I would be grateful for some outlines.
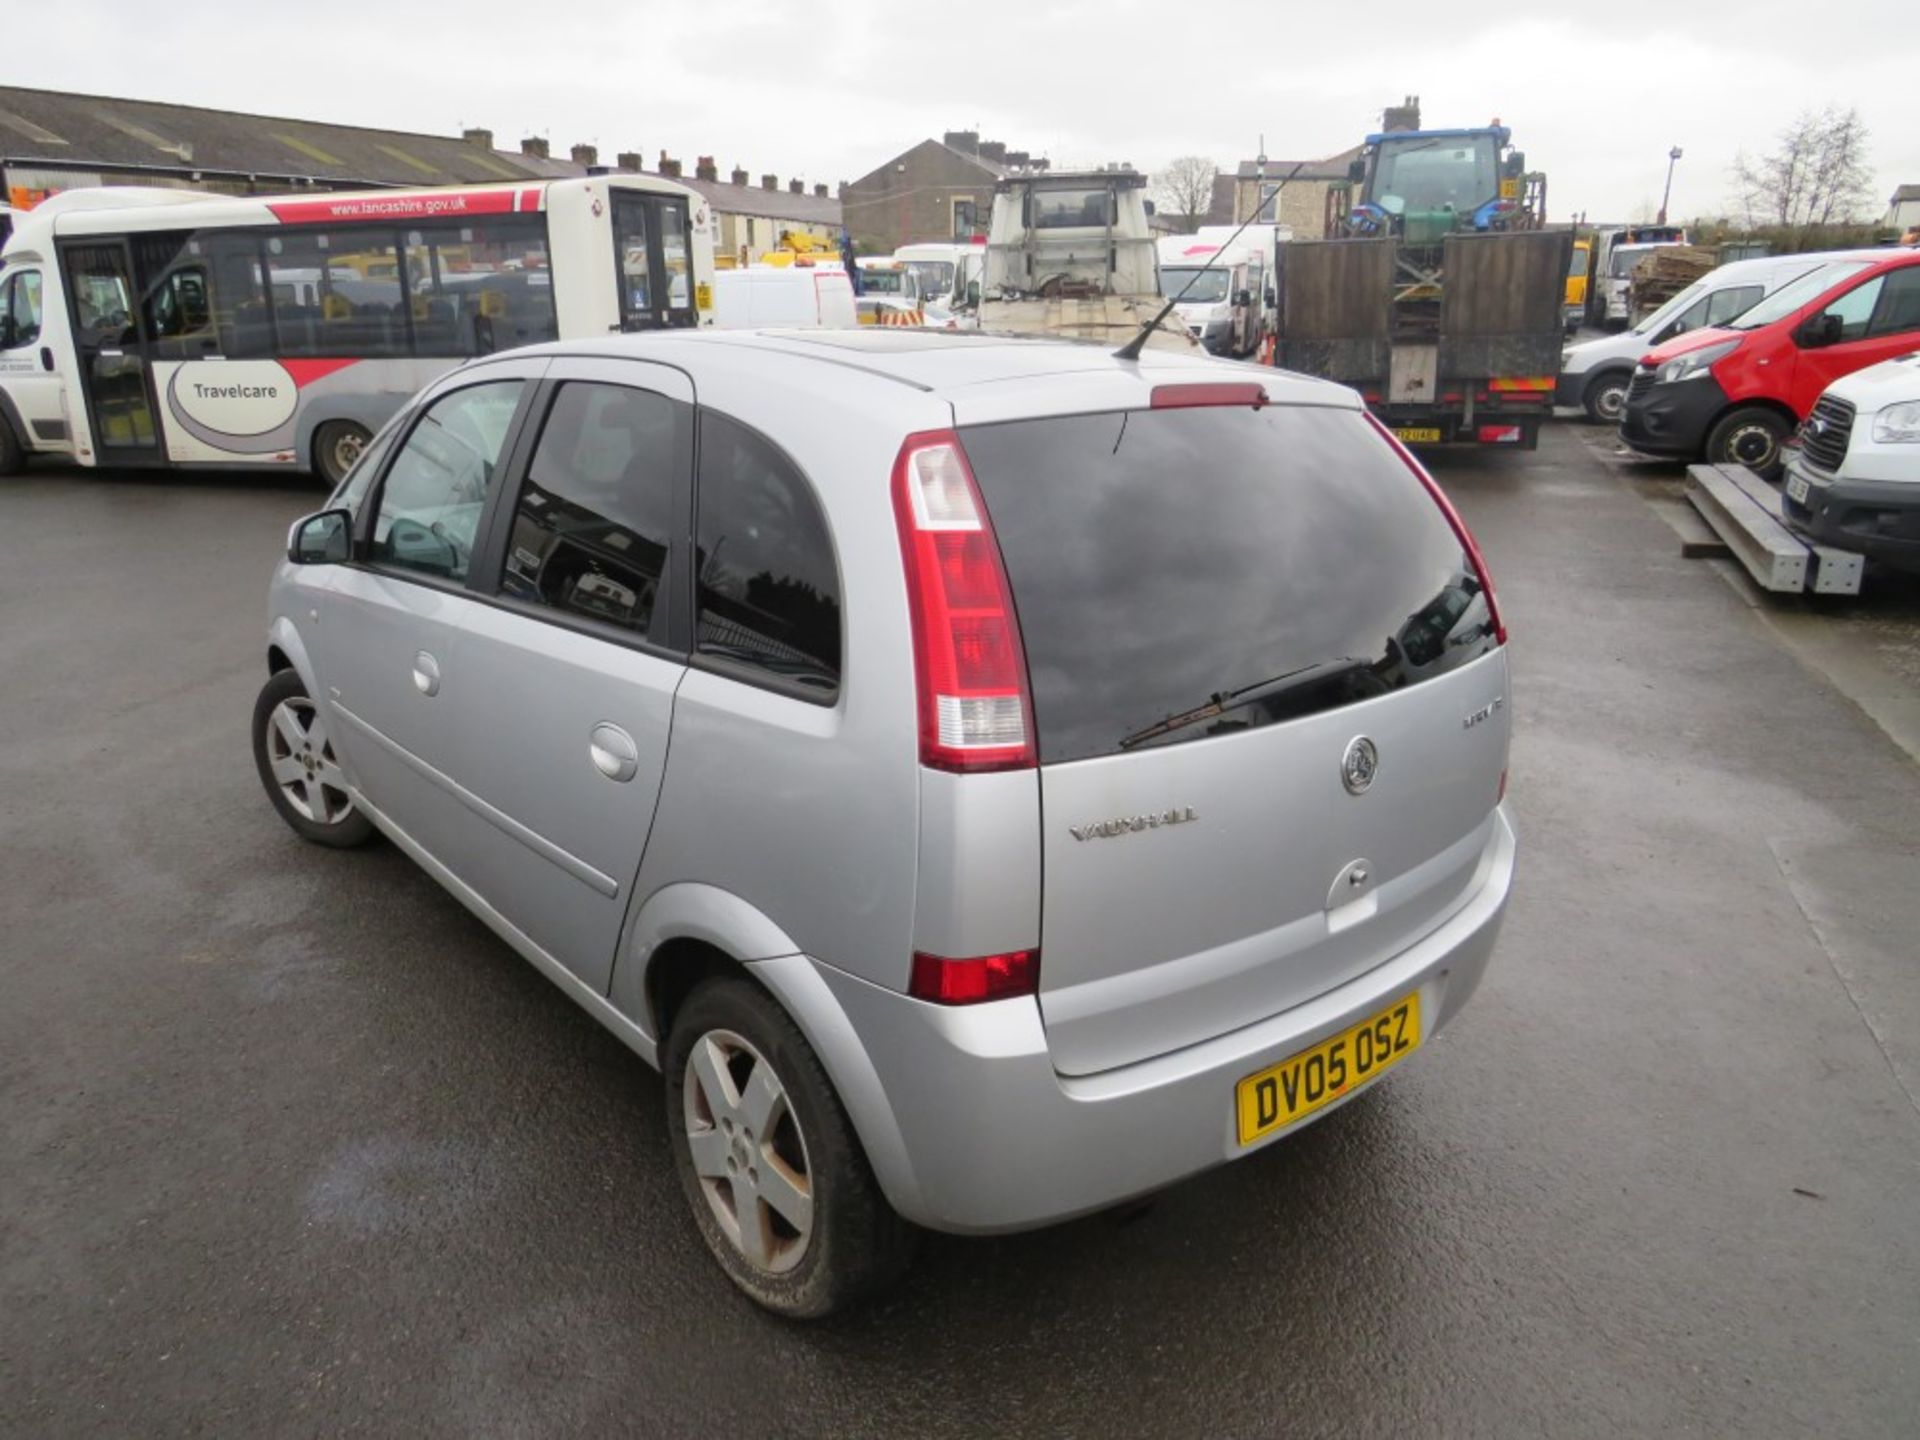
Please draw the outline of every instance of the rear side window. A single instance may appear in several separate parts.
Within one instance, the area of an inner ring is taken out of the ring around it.
[[[1029,664],[1041,763],[1057,763],[1188,741],[1289,720],[1414,685],[1482,655],[1496,643],[1483,588],[1450,525],[1419,481],[1355,411],[1269,407],[1135,411],[971,427],[960,433],[1003,553]]]
[[[697,607],[696,652],[814,698],[829,699],[837,692],[841,671],[840,591],[835,557],[825,519],[807,481],[785,456],[761,436],[723,415],[702,411],[696,533]]]
[[[514,513],[501,586],[503,593],[579,617],[612,625],[639,637],[653,636],[662,617],[659,601],[667,573],[675,492],[691,468],[691,416],[689,407],[654,392],[609,384],[574,382],[561,386],[543,429]]]

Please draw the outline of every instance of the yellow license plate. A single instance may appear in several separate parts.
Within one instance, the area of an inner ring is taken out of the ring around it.
[[[1238,1142],[1243,1147],[1299,1120],[1375,1078],[1414,1051],[1421,1042],[1420,996],[1415,991],[1368,1019],[1323,1042],[1240,1080],[1236,1088]]]
[[[1436,427],[1395,427],[1393,433],[1405,443],[1442,443],[1442,431]]]

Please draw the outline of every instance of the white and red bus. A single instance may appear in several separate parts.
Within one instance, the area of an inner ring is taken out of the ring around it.
[[[284,466],[309,469],[335,483],[375,431],[418,389],[466,358],[541,340],[712,323],[712,217],[705,201],[686,187],[644,176],[602,175],[537,183],[233,198],[177,190],[108,188],[67,191],[20,215],[0,257],[0,473],[39,453],[69,456],[84,466]]]

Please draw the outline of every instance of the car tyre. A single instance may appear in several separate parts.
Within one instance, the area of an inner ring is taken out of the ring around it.
[[[11,423],[4,415],[0,415],[0,476],[14,475],[25,467],[25,449],[11,427]]]
[[[1582,404],[1589,419],[1595,423],[1608,426],[1618,426],[1624,414],[1627,392],[1631,378],[1630,372],[1611,370],[1595,376],[1586,386],[1582,396]]]
[[[1781,447],[1789,432],[1788,423],[1773,410],[1750,406],[1732,410],[1714,425],[1705,444],[1707,462],[1742,465],[1768,480],[1776,479],[1781,471]]]
[[[816,1319],[887,1288],[903,1273],[911,1258],[912,1229],[888,1204],[824,1069],[794,1022],[765,991],[742,977],[707,980],[692,992],[674,1019],[663,1056],[668,1126],[677,1171],[701,1237],[730,1279],[759,1305],[789,1319]]]
[[[258,694],[253,719],[253,747],[257,770],[269,797],[282,819],[302,838],[332,848],[349,848],[366,843],[377,831],[354,800],[338,764],[327,726],[297,670],[288,667],[274,674]]]
[[[330,489],[337,487],[358,459],[371,437],[367,428],[353,421],[330,421],[318,427],[313,436],[313,463],[315,471]]]

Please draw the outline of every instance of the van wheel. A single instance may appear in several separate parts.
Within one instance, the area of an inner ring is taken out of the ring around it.
[[[1631,376],[1628,372],[1614,370],[1597,375],[1586,387],[1581,400],[1590,421],[1607,426],[1618,426],[1623,415]]]
[[[313,438],[313,462],[315,471],[330,489],[338,486],[360,456],[371,437],[370,431],[353,421],[332,421],[319,426]]]
[[[1773,411],[1757,407],[1747,407],[1731,411],[1713,427],[1706,442],[1706,457],[1709,462],[1742,465],[1767,479],[1776,478],[1781,468],[1781,446],[1788,433],[1787,423]]]
[[[764,991],[745,979],[725,977],[700,984],[674,1019],[663,1059],[669,1128],[677,1171],[701,1236],[730,1279],[759,1305],[788,1318],[817,1318],[885,1288],[901,1275],[910,1257],[910,1227],[888,1206],[821,1064],[792,1021]]]
[[[0,416],[0,477],[17,473],[24,467],[25,459],[24,448],[15,434],[10,423],[4,416]]]
[[[288,668],[273,674],[257,698],[253,720],[253,745],[257,770],[270,799],[284,821],[302,838],[333,848],[352,848],[374,837],[374,825],[355,804],[339,765],[324,721],[296,669]]]

